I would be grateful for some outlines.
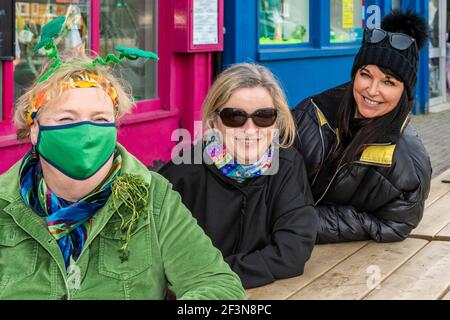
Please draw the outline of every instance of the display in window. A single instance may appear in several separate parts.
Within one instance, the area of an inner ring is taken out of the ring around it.
[[[49,0],[44,3],[41,1],[16,2],[16,17],[15,21],[16,29],[16,49],[15,47],[16,58],[14,62],[14,78],[15,86],[14,90],[16,99],[24,93],[30,85],[34,82],[46,60],[45,50],[40,50],[37,54],[33,53],[33,49],[39,41],[41,29],[45,24],[59,16],[66,16],[66,22],[63,27],[62,34],[57,44],[58,48],[61,52],[80,51],[89,48],[89,27],[90,1],[86,0],[61,1],[53,0]]]
[[[102,0],[101,5],[100,55],[104,55],[107,52],[113,51],[116,46],[134,47],[138,47],[148,51],[157,52],[157,0],[132,0],[124,1]],[[134,99],[137,101],[157,98],[157,66],[154,64],[148,64],[142,65],[141,61],[127,61],[117,67],[114,71],[120,77],[128,81],[132,88]]]
[[[363,20],[364,0],[330,0],[330,43],[341,43],[361,41],[362,39],[364,29],[363,28],[364,23]]]
[[[263,45],[272,44],[276,45],[281,44],[297,44],[309,42],[309,0],[260,0],[260,44]]]

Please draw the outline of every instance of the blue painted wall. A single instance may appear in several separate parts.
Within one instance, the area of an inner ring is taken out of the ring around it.
[[[269,45],[259,46],[259,0],[225,0],[225,48],[223,58],[223,69],[233,63],[248,62],[255,62],[270,68],[279,79],[287,94],[289,105],[293,107],[307,97],[350,80],[350,72],[354,57],[361,43],[356,42],[343,45],[330,43],[329,38],[330,23],[329,8],[329,0],[310,0],[310,17],[317,17],[311,20],[310,33],[310,43],[297,45]],[[428,111],[428,52],[426,48],[421,54],[418,86],[416,90],[416,103],[413,113],[424,113]],[[428,17],[428,0],[402,0],[402,9],[413,9]],[[391,10],[392,0],[365,0],[366,8],[373,4],[380,6],[382,17]]]
[[[259,62],[273,71],[280,81],[286,93],[290,107],[293,107],[308,96],[321,92],[327,89],[350,80],[350,71],[353,61],[353,55],[347,55],[345,56],[339,56],[319,58],[309,58],[286,61],[281,61]]]

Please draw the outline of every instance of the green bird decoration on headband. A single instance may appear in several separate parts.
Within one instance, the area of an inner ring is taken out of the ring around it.
[[[34,48],[35,53],[42,48],[46,50],[48,58],[52,61],[50,65],[50,69],[37,80],[38,84],[49,78],[57,69],[64,65],[61,61],[55,39],[60,35],[66,19],[64,15],[51,21],[43,26],[39,43]],[[90,63],[85,66],[90,67],[94,67],[98,64],[106,66],[112,63],[122,63],[125,59],[132,60],[136,60],[140,58],[158,60],[159,58],[155,53],[142,50],[135,48],[130,48],[122,46],[116,46],[115,50],[119,52],[119,55],[112,53],[107,54],[105,58],[98,56]]]

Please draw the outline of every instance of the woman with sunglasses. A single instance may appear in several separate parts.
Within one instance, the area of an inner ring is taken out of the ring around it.
[[[214,245],[220,249],[233,270],[239,275],[245,289],[267,284],[277,279],[292,277],[303,273],[304,265],[309,258],[314,245],[317,232],[317,214],[314,208],[305,167],[301,155],[291,146],[295,139],[295,126],[283,92],[271,72],[264,67],[250,64],[237,64],[224,71],[214,83],[206,98],[203,108],[203,123],[210,130],[204,137],[204,143],[196,146],[190,151],[191,156],[199,149],[204,158],[200,164],[179,163],[178,159],[174,159],[159,171],[173,184],[175,190],[180,192],[183,201],[197,219],[199,224],[211,238]]]
[[[360,49],[354,61],[351,82],[307,99],[298,105],[293,113],[296,121],[298,136],[296,147],[303,153],[320,222],[317,243],[328,243],[371,239],[381,243],[404,240],[421,220],[430,185],[431,167],[428,154],[409,121],[408,116],[414,102],[413,93],[417,78],[419,55],[419,49],[425,45],[427,37],[427,24],[421,17],[412,12],[393,11],[382,20],[381,29],[367,29]]]

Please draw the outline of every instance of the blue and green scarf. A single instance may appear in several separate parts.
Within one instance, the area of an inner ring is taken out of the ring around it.
[[[243,165],[236,163],[232,155],[227,152],[225,145],[218,139],[214,137],[205,144],[205,152],[211,159],[217,169],[224,175],[240,183],[244,182],[246,179],[250,179],[264,175],[271,167],[274,153],[274,148],[273,143],[260,159],[253,164],[247,165]]]
[[[20,191],[25,204],[41,217],[45,217],[46,222],[50,233],[57,241],[62,253],[65,263],[66,269],[69,268],[71,256],[74,261],[79,257],[85,245],[89,229],[90,219],[106,202],[111,194],[111,187],[116,178],[120,173],[122,161],[120,153],[116,150],[114,156],[113,165],[105,179],[94,190],[84,197],[76,202],[70,202],[58,197],[53,193],[45,182],[40,162],[39,157],[36,153],[31,151],[24,157],[20,170]]]

